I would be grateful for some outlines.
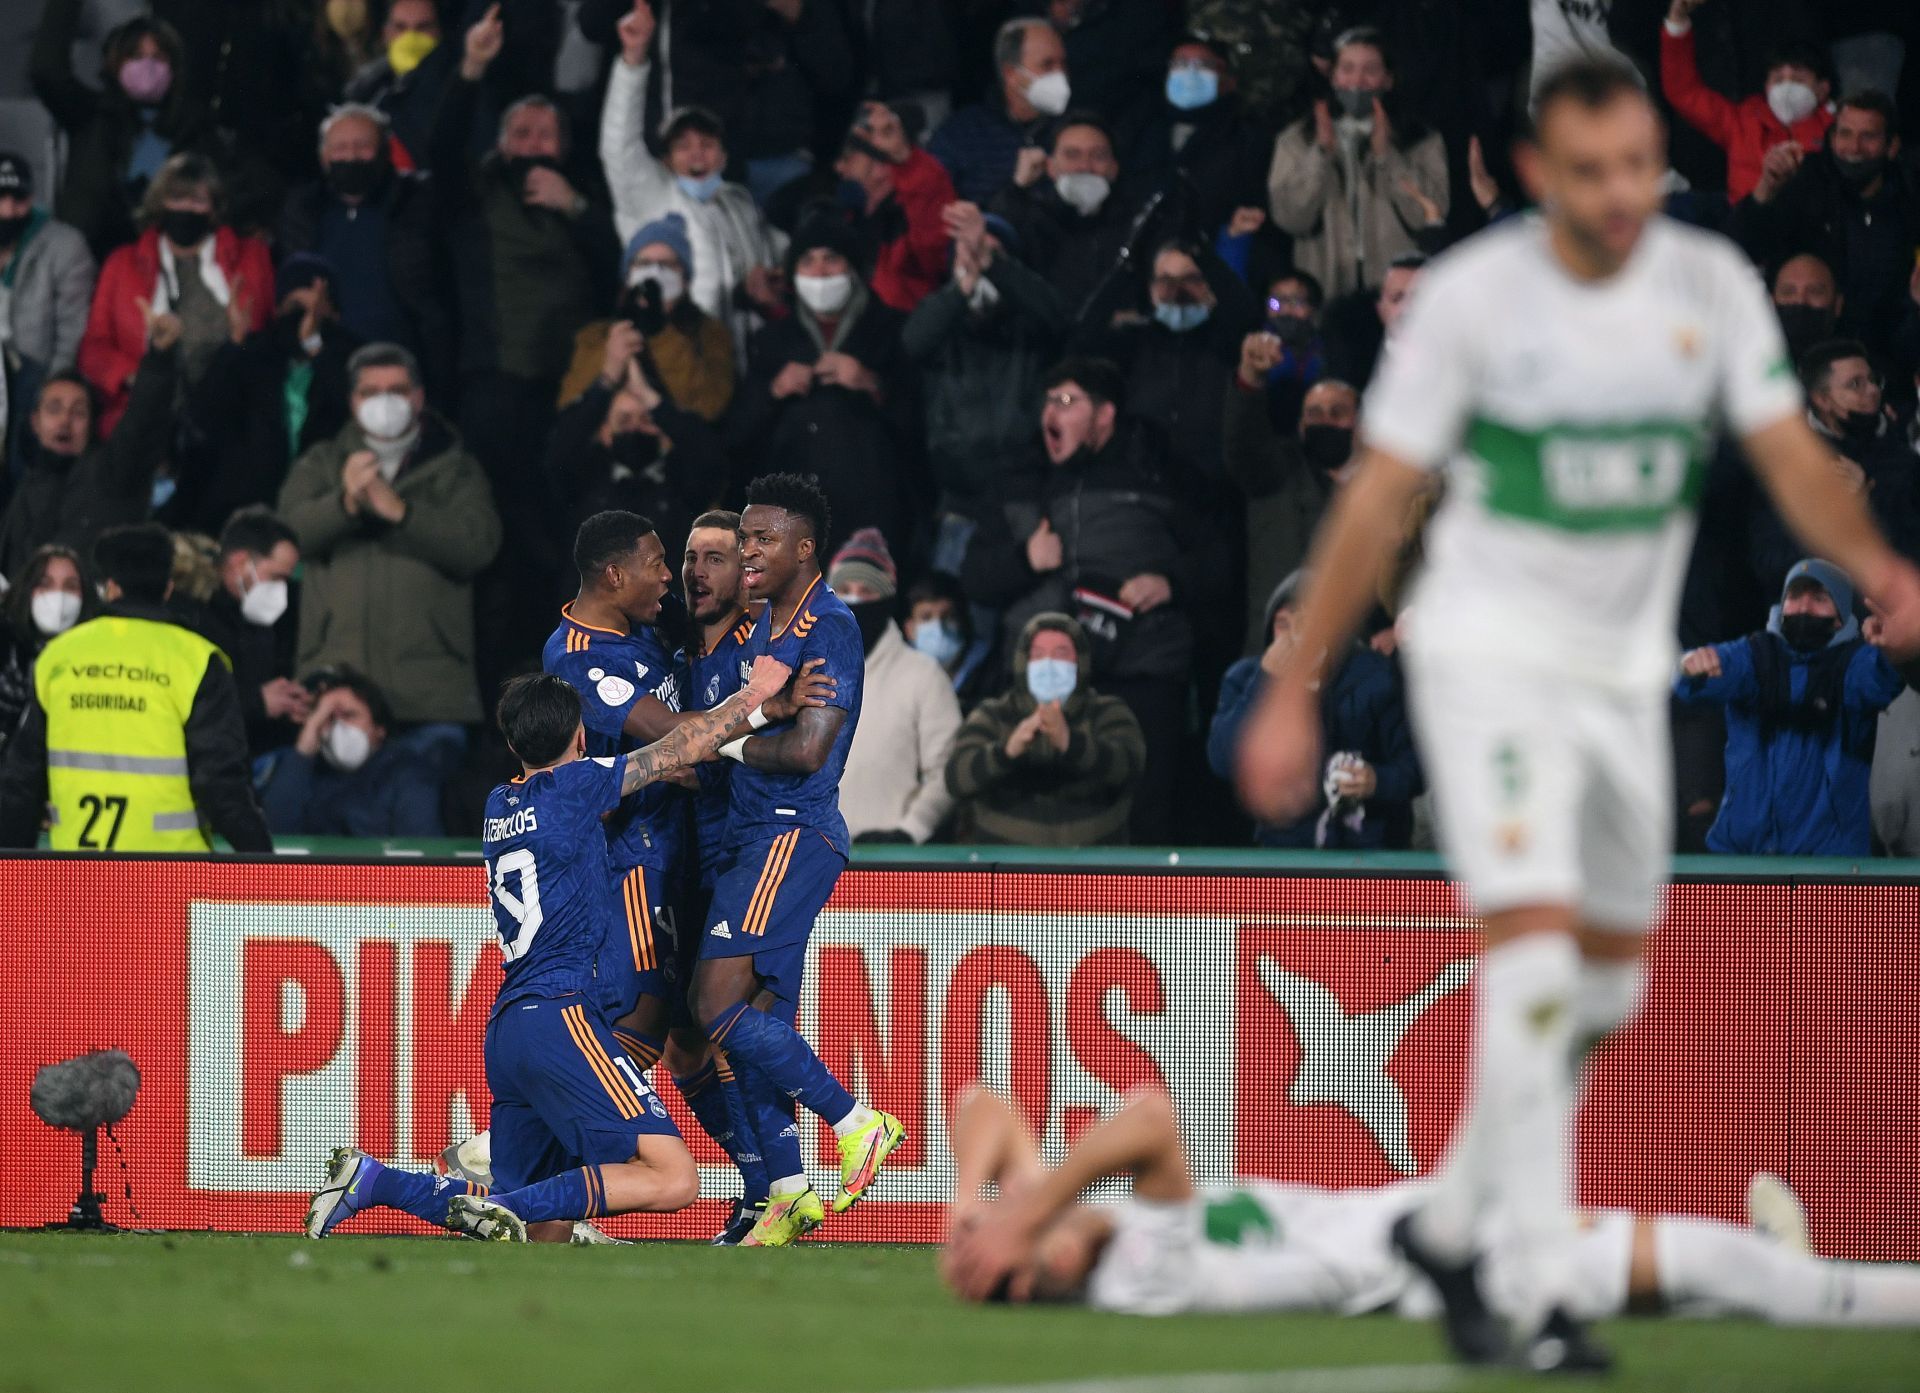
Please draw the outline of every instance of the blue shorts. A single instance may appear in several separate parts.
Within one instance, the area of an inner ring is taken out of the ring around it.
[[[615,921],[609,926],[595,968],[595,1002],[608,1021],[617,1021],[630,1012],[643,994],[667,1000],[673,995],[667,958],[672,945],[661,931],[662,912],[669,903],[666,872],[642,865],[620,873],[616,886],[617,909]]]
[[[525,996],[500,1006],[487,1028],[484,1046],[486,1076],[491,1094],[492,1164],[496,1189],[513,1190],[584,1165],[624,1162],[634,1157],[640,1136],[679,1135],[665,1107],[612,1034],[607,1022],[583,996],[577,993],[559,997]]]
[[[818,830],[802,827],[738,848],[722,870],[715,885],[701,948],[701,959],[751,955],[756,973],[776,998],[797,1003],[807,944],[816,918],[827,901],[847,861]]]

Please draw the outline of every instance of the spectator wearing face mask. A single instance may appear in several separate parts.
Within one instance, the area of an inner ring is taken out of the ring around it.
[[[1026,449],[1032,433],[1031,404],[1039,392],[1042,375],[1058,357],[1066,327],[1066,312],[1055,289],[1019,259],[1019,238],[1009,222],[965,201],[949,205],[942,218],[952,244],[952,277],[916,308],[901,332],[904,352],[920,368],[928,463],[940,497],[933,566],[957,572],[974,514],[1005,462]]]
[[[276,495],[294,457],[337,434],[349,418],[347,363],[361,341],[341,325],[331,297],[337,278],[332,267],[312,255],[296,254],[281,263],[272,292],[273,318],[265,330],[253,331],[237,302],[229,307],[229,338],[216,351],[201,380],[187,393],[174,463],[179,488],[165,516],[198,530],[216,533],[238,508],[269,503]]]
[[[444,265],[432,183],[426,175],[398,170],[393,164],[387,116],[373,105],[351,104],[334,108],[319,125],[320,179],[291,191],[277,226],[276,245],[281,257],[305,253],[320,257],[336,271],[327,290],[343,328],[361,342],[394,342],[408,348],[421,361],[430,401],[450,407],[457,401],[455,325],[444,285]]]
[[[955,190],[942,165],[909,141],[898,115],[883,103],[867,102],[845,138],[834,168],[840,180],[838,200],[876,251],[870,287],[882,302],[908,314],[945,280],[948,273],[948,233],[941,214],[955,199]]]
[[[1821,146],[1834,119],[1829,66],[1824,54],[1814,45],[1786,44],[1768,60],[1763,90],[1734,101],[1707,85],[1699,73],[1691,15],[1705,0],[1672,0],[1660,38],[1661,86],[1674,111],[1726,153],[1726,194],[1735,203],[1751,193],[1760,179],[1763,159],[1772,147],[1791,141],[1807,151]]]
[[[660,386],[658,369],[642,365],[642,335],[628,322],[616,320],[606,335],[599,372],[557,418],[545,455],[546,476],[565,513],[565,527],[574,531],[589,517],[604,510],[636,513],[656,521],[661,536],[684,536],[694,516],[709,508],[724,489],[730,463],[721,437],[698,413],[685,409]],[[730,375],[731,357],[721,359]]]
[[[412,169],[428,161],[432,129],[443,96],[461,55],[459,45],[445,44],[437,0],[391,0],[378,36],[379,51],[352,76],[343,93],[346,103],[373,107],[385,115],[396,151]],[[470,137],[481,151],[486,147],[485,133],[471,132]]]
[[[883,535],[871,527],[855,532],[832,558],[827,585],[851,607],[860,627],[866,656],[863,682],[868,702],[851,746],[841,784],[841,807],[854,841],[924,843],[934,838],[953,804],[944,775],[962,716],[946,672],[935,660],[909,646],[893,616],[898,572]]]
[[[311,711],[312,693],[293,679],[297,622],[290,610],[290,582],[302,561],[296,533],[264,506],[237,510],[219,534],[215,566],[217,583],[210,598],[196,615],[195,629],[219,645],[230,661],[252,756],[286,745]]]
[[[942,571],[931,571],[906,591],[906,615],[901,625],[903,635],[911,647],[936,661],[945,673],[963,710],[972,708],[986,693],[989,676],[985,665],[994,645],[990,636],[976,635],[971,608],[958,580]]]
[[[1119,324],[1104,336],[1104,354],[1121,364],[1127,380],[1127,400],[1132,414],[1158,425],[1166,435],[1172,456],[1181,468],[1205,479],[1219,479],[1224,471],[1218,403],[1235,370],[1242,338],[1260,323],[1259,303],[1216,255],[1192,242],[1170,241],[1156,248],[1149,265],[1147,297],[1151,318]]]
[[[1039,146],[1046,123],[1066,113],[1072,95],[1065,48],[1058,31],[1045,19],[1025,17],[1007,20],[994,37],[992,56],[997,82],[989,99],[956,110],[929,139],[928,150],[949,172],[959,199],[984,205],[1012,181],[1025,151]]]
[[[345,665],[364,673],[385,693],[399,721],[433,726],[421,740],[463,749],[465,734],[456,727],[481,720],[475,665],[473,579],[500,547],[501,527],[483,471],[442,417],[426,411],[418,367],[409,353],[395,345],[370,345],[358,351],[348,365],[353,418],[337,435],[305,452],[293,465],[274,510],[297,534],[304,562],[297,653],[299,670]]]
[[[1868,857],[1871,853],[1869,782],[1878,714],[1896,699],[1904,685],[1880,649],[1863,636],[1853,614],[1854,586],[1840,569],[1820,560],[1805,560],[1793,567],[1765,631],[1743,639],[1695,649],[1684,655],[1673,690],[1679,702],[1724,706],[1727,728],[1725,793],[1706,842],[1710,851],[1729,854]]]
[[[1210,234],[1226,226],[1239,209],[1263,210],[1270,137],[1239,111],[1230,48],[1212,38],[1190,34],[1177,39],[1168,57],[1159,100],[1137,103],[1141,118],[1122,130],[1123,161],[1131,177],[1176,198],[1193,200],[1192,224]]]
[[[396,723],[393,712],[376,684],[348,669],[318,672],[308,681],[314,693],[294,744],[275,759],[261,789],[261,803],[270,829],[279,836],[400,837],[438,837],[446,834],[440,811],[440,780],[434,768],[417,754],[388,738]]]
[[[1812,348],[1835,338],[1843,301],[1831,268],[1819,257],[1809,252],[1790,257],[1780,264],[1773,277],[1771,295],[1792,362],[1798,366]]]
[[[1010,643],[1036,613],[1072,611],[1090,641],[1091,671],[1103,692],[1127,702],[1145,735],[1147,760],[1132,820],[1135,842],[1165,843],[1173,831],[1174,785],[1180,771],[1198,624],[1227,612],[1232,602],[1225,554],[1197,502],[1201,484],[1169,460],[1158,430],[1121,413],[1125,382],[1112,362],[1072,357],[1056,365],[1044,378],[1040,451],[1006,468],[967,551],[961,578],[970,597],[1002,611],[1002,631]]]
[[[956,802],[957,840],[979,844],[1073,847],[1125,844],[1147,752],[1140,725],[1126,703],[1093,688],[1090,643],[1081,625],[1064,613],[1040,612],[1023,626],[1011,651],[1012,688],[974,708],[962,724],[946,768],[946,783]]]
[[[1320,697],[1323,763],[1322,785],[1315,805],[1292,824],[1257,826],[1253,840],[1260,846],[1287,848],[1361,849],[1406,848],[1412,831],[1412,801],[1424,787],[1407,714],[1402,683],[1392,660],[1356,642],[1339,662],[1332,663]],[[1227,671],[1208,734],[1208,765],[1219,778],[1232,782],[1243,723],[1269,680],[1281,674],[1294,649],[1294,617],[1302,573],[1296,572],[1283,579],[1267,601],[1265,616],[1266,644],[1259,656],[1242,657]]]
[[[742,456],[777,459],[795,473],[816,475],[836,521],[851,531],[869,525],[893,535],[907,535],[912,509],[924,495],[917,467],[917,431],[900,334],[903,316],[873,297],[863,277],[865,250],[851,228],[829,214],[814,214],[799,228],[788,253],[794,300],[791,314],[762,328],[750,347],[750,370],[736,401],[730,439]]]
[[[1264,398],[1264,384],[1280,348],[1271,334],[1255,333],[1243,339],[1238,369],[1223,392],[1223,449],[1227,475],[1246,498],[1247,582],[1243,652],[1263,651],[1271,637],[1269,595],[1302,565],[1326,507],[1354,458],[1361,397],[1354,387],[1336,379],[1321,380],[1306,391],[1295,430],[1284,434],[1274,426]]]
[[[623,377],[627,359],[639,359],[673,406],[713,423],[722,417],[735,391],[735,354],[725,322],[706,313],[689,294],[695,258],[684,217],[671,213],[638,229],[628,241],[622,289],[614,318],[589,324],[576,335],[573,362],[561,386],[558,401],[565,407],[601,377],[611,383]],[[613,337],[623,325],[634,332],[616,345]]]
[[[1409,252],[1436,250],[1450,205],[1446,152],[1441,138],[1396,109],[1392,99],[1393,75],[1377,30],[1349,30],[1336,41],[1331,98],[1315,99],[1311,113],[1284,129],[1275,145],[1268,175],[1269,209],[1276,224],[1294,238],[1295,265],[1313,274],[1331,297],[1378,286],[1392,260]]]
[[[48,374],[73,367],[86,323],[97,267],[80,233],[33,204],[33,166],[20,154],[0,150],[0,370],[5,372],[8,401],[30,401]],[[0,435],[0,454],[4,453],[4,435]]]
[[[65,134],[69,145],[54,209],[59,219],[81,231],[97,260],[138,235],[134,217],[148,186],[171,154],[201,147],[207,118],[178,78],[184,55],[179,37],[166,22],[143,16],[128,20],[106,35],[98,84],[90,84],[72,70],[72,57],[87,0],[48,0],[35,35],[29,63],[34,92]]]
[[[94,429],[95,411],[93,387],[76,372],[55,373],[43,382],[35,399],[20,453],[24,465],[0,523],[0,574],[12,575],[38,546],[55,541],[83,550],[108,526],[142,520],[149,512],[156,472],[171,445],[180,321],[170,314],[155,314],[149,322],[148,345],[134,381],[122,427],[111,440],[100,440]]]
[[[0,607],[0,716],[0,755],[4,751],[34,695],[33,666],[46,643],[98,612],[98,596],[77,550],[51,543],[34,551],[17,571]]]
[[[273,315],[273,266],[267,246],[261,238],[241,235],[226,225],[223,183],[211,162],[196,154],[169,157],[148,187],[139,212],[144,230],[136,241],[113,252],[103,265],[77,361],[79,367],[101,396],[100,434],[110,437],[128,406],[132,379],[149,345],[149,323],[155,314],[171,315],[180,321],[179,357],[182,387],[197,383],[222,345],[230,340],[237,319],[249,333],[266,327]]]
[[[779,267],[785,238],[769,224],[747,188],[723,178],[729,159],[726,129],[714,112],[698,106],[681,106],[667,113],[659,127],[659,157],[649,150],[644,132],[649,86],[656,73],[648,51],[654,34],[654,15],[644,6],[638,6],[617,25],[621,56],[611,67],[599,133],[599,152],[620,236],[630,240],[640,228],[677,212],[685,221],[692,265],[688,293],[703,312],[726,323],[741,363],[751,336],[764,317],[784,314]]]
[[[1898,159],[1897,113],[1891,100],[1878,92],[1857,92],[1841,100],[1823,149],[1808,150],[1791,141],[1768,150],[1755,190],[1733,207],[1726,230],[1757,262],[1773,265],[1792,253],[1812,251],[1834,269],[1842,299],[1838,329],[1879,349],[1888,343],[1907,310],[1915,247],[1920,245],[1920,193]]]

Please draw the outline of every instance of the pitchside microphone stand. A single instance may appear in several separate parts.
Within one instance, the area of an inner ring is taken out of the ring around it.
[[[122,1232],[103,1218],[104,1195],[95,1189],[99,1128],[110,1128],[128,1114],[135,1100],[140,1079],[137,1065],[123,1050],[97,1051],[39,1069],[33,1081],[30,1101],[34,1112],[50,1126],[79,1133],[81,1140],[81,1186],[65,1222],[46,1225],[47,1229],[92,1232]]]
[[[82,1170],[81,1189],[74,1201],[66,1222],[45,1225],[47,1229],[98,1232],[120,1232],[121,1228],[106,1221],[103,1214],[104,1194],[94,1189],[94,1179],[98,1161],[98,1127],[88,1127],[81,1135],[81,1162]]]

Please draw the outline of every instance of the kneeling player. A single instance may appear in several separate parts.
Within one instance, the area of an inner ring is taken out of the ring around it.
[[[545,674],[514,679],[500,698],[498,725],[525,772],[488,798],[483,838],[505,974],[486,1032],[485,1060],[492,1105],[493,1194],[465,1182],[389,1168],[352,1147],[334,1151],[325,1183],[309,1205],[306,1232],[317,1239],[363,1208],[383,1204],[485,1239],[567,1241],[575,1220],[629,1212],[668,1212],[688,1206],[698,1194],[698,1169],[668,1116],[594,1002],[593,964],[615,908],[601,819],[638,788],[695,764],[744,731],[751,711],[783,689],[791,670],[773,659],[760,659],[738,696],[677,726],[665,739],[618,759],[586,759],[579,694],[562,679]]]
[[[1001,1098],[978,1088],[960,1100],[951,1129],[958,1176],[941,1272],[957,1293],[972,1300],[1073,1301],[1130,1314],[1278,1311],[1360,1314],[1389,1309],[1420,1318],[1433,1314],[1438,1297],[1391,1241],[1392,1226],[1423,1199],[1428,1181],[1341,1191],[1252,1180],[1212,1193],[1195,1190],[1169,1097],[1158,1089],[1136,1092],[1115,1116],[1085,1133],[1058,1168],[1045,1168],[1024,1122]],[[1920,1325],[1920,1271],[1912,1267],[1823,1261],[1807,1252],[1804,1214],[1791,1190],[1773,1177],[1756,1177],[1747,1207],[1760,1231],[1709,1219],[1604,1211],[1588,1215],[1573,1248],[1576,1318],[1590,1320],[1653,1312],[1753,1317],[1791,1325]],[[1500,1262],[1497,1239],[1488,1258],[1488,1294],[1497,1309],[1510,1307],[1518,1264]],[[1077,1203],[1081,1190],[1109,1175],[1133,1178],[1133,1196],[1113,1205]],[[980,1198],[987,1183],[998,1185],[997,1202]]]

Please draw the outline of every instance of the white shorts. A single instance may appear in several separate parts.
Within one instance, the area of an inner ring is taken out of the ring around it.
[[[1657,913],[1671,854],[1672,780],[1667,695],[1610,691],[1571,679],[1482,661],[1407,651],[1410,703],[1420,754],[1434,794],[1439,845],[1479,914],[1538,904],[1571,904],[1592,927],[1645,933]]]
[[[1580,1230],[1573,1237],[1567,1270],[1570,1286],[1561,1299],[1568,1315],[1579,1321],[1588,1322],[1613,1319],[1626,1314],[1635,1216],[1625,1211],[1605,1210],[1582,1213]],[[1529,1308],[1531,1294],[1522,1286],[1531,1264],[1511,1262],[1497,1239],[1486,1254],[1485,1283],[1487,1301],[1497,1312],[1510,1313]]]

